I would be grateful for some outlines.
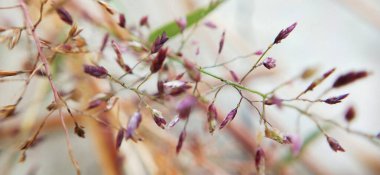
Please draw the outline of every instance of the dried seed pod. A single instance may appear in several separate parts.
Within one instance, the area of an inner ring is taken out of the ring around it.
[[[345,151],[342,146],[338,143],[338,141],[331,137],[327,136],[326,137],[327,141],[329,144],[329,145],[333,151],[338,152],[338,151],[345,152]]]
[[[301,75],[301,78],[304,80],[306,80],[310,78],[316,73],[318,69],[315,67],[312,67],[305,69]]]
[[[285,141],[289,140],[283,136],[283,135],[278,129],[274,128],[270,129],[267,127],[265,129],[265,137],[266,137],[275,141],[281,144],[284,144],[284,140]]]
[[[281,42],[284,39],[293,31],[297,24],[298,23],[293,23],[292,25],[285,29],[281,30],[279,34],[276,37],[273,43],[273,44],[277,44]]]
[[[19,41],[21,34],[22,30],[18,28],[16,28],[11,31],[13,31],[8,43],[8,47],[9,49],[13,49],[14,47]]]
[[[63,43],[56,46],[57,47],[52,48],[52,50],[61,53],[71,53],[75,54],[80,53],[87,53],[88,51],[86,47],[87,45],[86,40],[82,37],[78,36],[78,37],[70,39],[67,43]]]
[[[214,103],[211,103],[208,108],[207,116],[208,118],[209,132],[212,133],[214,132],[217,124],[217,118],[218,114],[215,106]]]
[[[10,117],[14,114],[16,107],[16,105],[6,105],[8,106],[4,106],[0,108],[0,119],[5,119]]]
[[[103,7],[106,11],[112,15],[114,14],[114,10],[112,9],[110,5],[103,1],[99,0],[97,1],[99,5]]]
[[[338,88],[349,84],[355,82],[357,80],[364,78],[368,76],[368,72],[364,71],[353,71],[346,74],[339,76],[334,83],[332,87],[334,88]]]
[[[71,16],[68,11],[63,8],[64,7],[60,7],[56,9],[56,11],[59,16],[61,20],[70,25],[72,25],[73,24],[73,20]]]
[[[345,94],[338,96],[329,98],[323,101],[324,102],[328,104],[335,104],[339,103],[349,95],[350,94]]]
[[[85,127],[81,126],[80,126],[76,124],[74,130],[77,135],[82,138],[85,138],[85,131],[82,129]]]
[[[234,119],[237,113],[237,109],[239,108],[234,108],[234,109],[230,111],[226,117],[224,119],[220,125],[219,129],[221,129],[225,127],[228,123]]]
[[[78,29],[77,24],[74,23],[71,28],[69,32],[70,39],[71,38],[73,38],[79,35],[83,30],[84,29]]]
[[[97,78],[106,78],[108,76],[108,72],[104,67],[100,66],[84,65],[83,68],[84,68],[84,72],[88,74]]]

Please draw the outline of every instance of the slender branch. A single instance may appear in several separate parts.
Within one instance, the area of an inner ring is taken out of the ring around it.
[[[260,92],[246,87],[231,81],[227,80],[223,78],[213,74],[206,71],[201,68],[198,70],[202,73],[210,76],[220,80],[221,81],[229,85],[239,88],[239,89],[247,91],[258,95],[262,97],[263,97],[266,95]]]
[[[59,105],[60,99],[57,88],[55,86],[52,80],[52,77],[48,61],[42,50],[41,42],[33,29],[34,25],[33,24],[30,16],[29,15],[29,11],[24,1],[25,0],[20,0],[20,5],[25,19],[26,27],[29,33],[31,34],[36,46],[37,50],[39,54],[39,57],[44,66],[47,77],[49,81],[49,83],[53,92],[55,103]],[[71,160],[75,168],[78,175],[80,174],[80,169],[78,164],[74,156],[72,149],[71,143],[69,137],[69,133],[67,129],[61,109],[59,109],[60,119],[61,117],[61,123],[64,129],[66,137],[66,141],[68,150],[70,157]]]
[[[252,67],[243,77],[240,81],[239,84],[241,84],[252,71],[257,67],[259,63],[269,50],[271,49],[274,44],[273,43],[268,46],[268,47],[256,62]]]
[[[239,60],[242,59],[248,58],[254,55],[255,55],[256,51],[245,55],[237,56],[227,61],[214,65],[210,66],[205,66],[201,68],[206,69],[207,69],[219,67],[224,66],[228,64]]]
[[[320,126],[319,121],[331,124],[349,133],[355,134],[360,136],[365,137],[369,139],[375,139],[376,137],[376,135],[374,135],[366,133],[360,131],[354,130],[349,127],[344,126],[335,121],[328,119],[324,119],[324,118],[308,112],[307,111],[293,105],[285,104],[283,106],[293,109],[306,116],[314,122],[322,133],[325,135],[327,135],[326,134],[323,128]]]
[[[20,8],[21,6],[19,3],[18,5],[8,6],[4,7],[0,7],[0,10],[5,10],[17,8]]]

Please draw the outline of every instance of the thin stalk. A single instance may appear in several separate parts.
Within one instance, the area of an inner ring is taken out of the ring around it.
[[[246,73],[240,81],[239,84],[241,84],[246,78],[257,66],[262,59],[266,54],[272,47],[274,44],[272,44],[274,43],[270,44],[266,50],[264,52],[259,58],[249,71]]]

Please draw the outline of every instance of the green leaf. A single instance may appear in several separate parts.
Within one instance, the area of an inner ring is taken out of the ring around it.
[[[217,0],[217,1],[210,3],[207,7],[203,7],[196,10],[186,15],[187,23],[186,29],[187,28],[188,28],[199,22],[201,20],[226,0]],[[148,38],[149,42],[152,42],[160,35],[165,31],[168,37],[170,38],[175,36],[180,33],[180,30],[175,21],[172,21],[160,27],[152,32],[151,33]]]

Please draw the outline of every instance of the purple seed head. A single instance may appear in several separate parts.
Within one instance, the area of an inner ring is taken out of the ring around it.
[[[116,138],[116,142],[115,146],[116,144],[116,149],[119,149],[121,145],[123,138],[124,138],[125,130],[124,128],[120,128],[118,131]]]
[[[219,128],[220,129],[224,128],[228,123],[234,119],[237,113],[237,109],[239,108],[234,108],[234,109],[230,111],[226,117],[224,119],[221,124]]]
[[[178,112],[179,116],[179,118],[183,119],[187,119],[190,114],[192,108],[197,102],[197,98],[191,95],[190,95],[186,97],[181,101],[180,101],[176,107],[176,111]]]
[[[158,35],[154,42],[151,48],[151,53],[153,54],[159,51],[168,40],[169,38],[167,36],[166,32],[163,32],[159,37]]]
[[[331,137],[327,136],[326,138],[328,143],[329,143],[329,145],[333,151],[338,152],[338,151],[345,152],[345,151],[338,142],[338,141]]]
[[[176,148],[176,153],[178,154],[180,151],[183,145],[183,143],[185,139],[187,134],[186,135],[186,130],[182,130],[181,134],[180,134]]]
[[[187,21],[186,17],[182,17],[175,20],[175,21],[180,30],[180,31],[182,34],[184,30],[185,30],[187,26]]]
[[[352,106],[350,106],[347,110],[345,114],[345,119],[347,122],[351,122],[355,117],[356,115],[355,108]]]
[[[62,7],[58,8],[57,7],[56,11],[59,16],[61,20],[70,25],[72,25],[73,24],[73,20],[71,16],[68,12],[67,10],[66,10]]]
[[[196,82],[199,82],[201,79],[201,74],[197,67],[196,67],[195,63],[192,62],[187,59],[184,59],[184,67],[185,67],[190,78]]]
[[[162,128],[163,129],[165,129],[165,126],[167,122],[166,121],[162,115],[163,114],[159,111],[155,109],[152,109],[152,115],[154,120],[157,125],[158,126]]]
[[[141,25],[139,26],[145,26],[149,28],[149,23],[148,18],[149,20],[148,16],[143,16],[140,20],[139,24]]]
[[[211,21],[206,21],[204,24],[205,26],[211,29],[216,29],[217,27],[217,25]]]
[[[350,94],[345,94],[338,96],[329,98],[323,101],[324,102],[328,104],[335,104],[339,103],[349,95]]]
[[[118,25],[123,28],[125,28],[126,23],[126,19],[124,14],[119,14],[119,21]]]
[[[225,32],[224,30],[221,36],[221,40],[220,38],[219,45],[218,54],[221,54],[224,44],[225,36]]]
[[[160,50],[152,62],[150,69],[151,73],[155,73],[159,71],[161,68],[165,60],[168,50],[168,48],[163,48],[165,49],[160,49]]]
[[[263,51],[261,50],[259,50],[253,53],[258,56],[259,56],[263,54]]]
[[[293,31],[297,24],[298,23],[293,23],[292,25],[287,28],[280,31],[280,32],[275,39],[273,43],[273,44],[277,44],[281,42],[284,39]]]
[[[126,128],[125,136],[126,140],[130,139],[134,135],[135,131],[139,126],[142,120],[142,116],[140,112],[135,112],[130,119],[128,123],[127,130]]]
[[[97,78],[106,78],[108,76],[108,72],[104,67],[100,66],[84,65],[83,68],[84,68],[84,72],[88,74]]]
[[[263,64],[267,69],[271,69],[276,67],[276,60],[270,57],[266,58],[263,62]]]
[[[230,73],[232,77],[235,82],[239,82],[240,80],[238,76],[235,72],[235,71],[230,70],[229,73]]]
[[[258,147],[255,154],[255,165],[257,170],[259,169],[262,164],[263,164],[265,159],[265,155],[264,150],[260,147]]]
[[[355,81],[368,76],[368,72],[364,71],[356,71],[358,72],[352,71],[337,78],[333,85],[333,88],[338,88],[354,82]]]

